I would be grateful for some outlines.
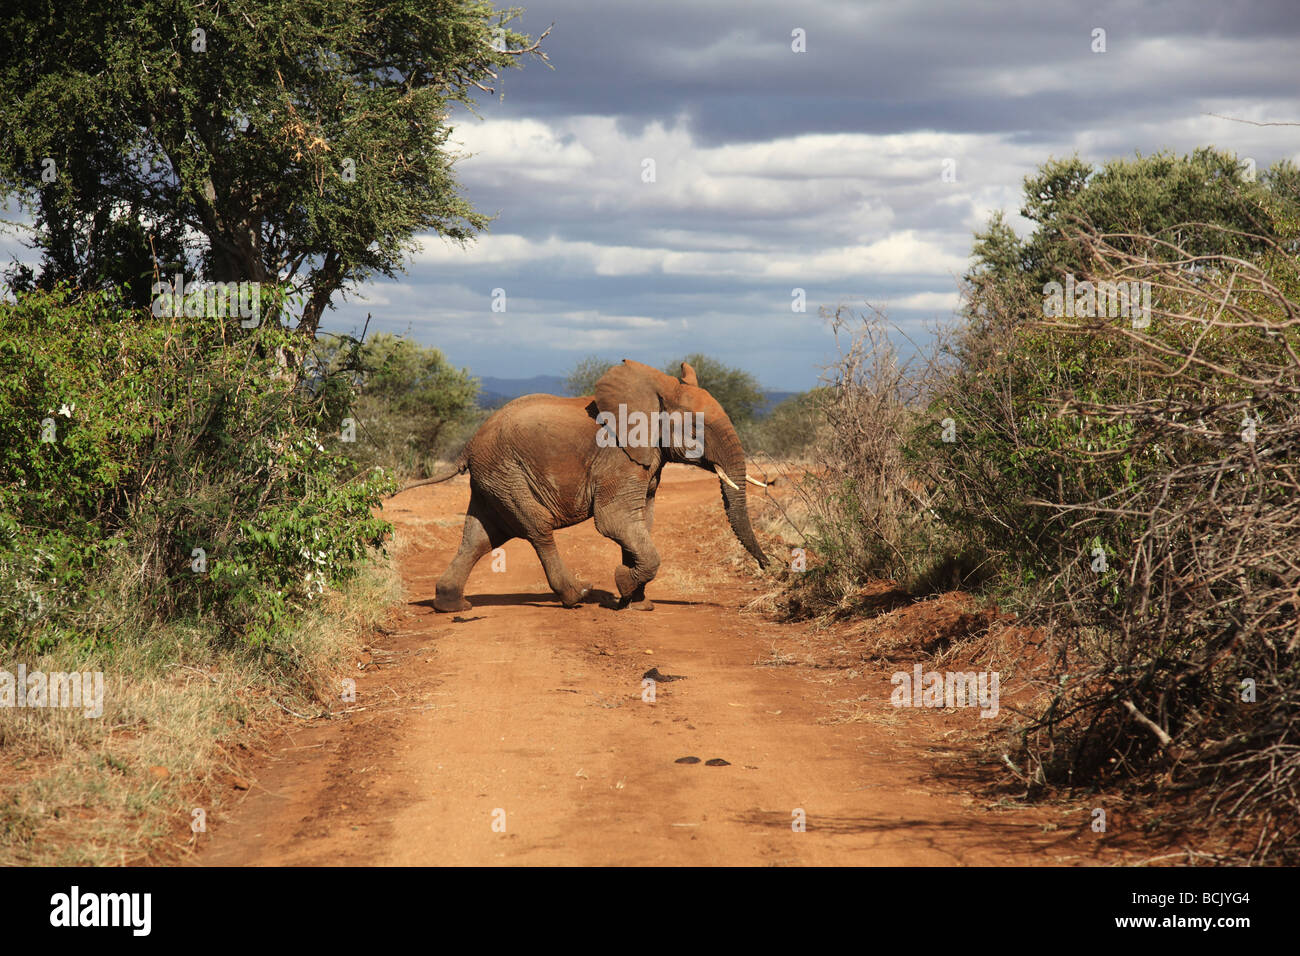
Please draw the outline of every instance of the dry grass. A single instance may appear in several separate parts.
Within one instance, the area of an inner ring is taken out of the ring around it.
[[[698,595],[706,592],[722,579],[717,572],[705,565],[686,567],[676,564],[662,568],[655,580],[655,589],[684,595]]]
[[[187,627],[170,627],[121,641],[111,654],[90,652],[78,659],[49,655],[27,662],[28,670],[104,672],[103,715],[90,720],[79,710],[56,708],[0,709],[0,865],[126,865],[166,856],[183,848],[193,808],[213,809],[240,769],[240,752],[253,739],[290,719],[286,711],[315,715],[335,706],[338,683],[390,606],[401,599],[400,582],[391,559],[377,563],[338,593],[324,595],[300,622],[290,640],[291,658],[266,659],[243,649],[220,649],[217,635]],[[7,661],[1,666],[13,672],[17,664]]]

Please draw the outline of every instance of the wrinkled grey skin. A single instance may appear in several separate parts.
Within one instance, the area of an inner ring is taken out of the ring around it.
[[[462,612],[472,607],[464,597],[464,586],[473,567],[483,556],[515,537],[525,538],[534,546],[551,587],[566,608],[578,605],[589,588],[575,579],[558,553],[552,532],[594,517],[597,531],[621,545],[623,564],[614,572],[621,606],[649,610],[654,606],[645,596],[645,585],[655,577],[661,560],[651,537],[655,497],[664,465],[673,461],[710,469],[720,466],[737,488],[720,481],[724,509],[735,535],[762,568],[767,562],[751,527],[746,500],[746,460],[734,428],[716,399],[697,385],[694,371],[683,362],[681,380],[637,362],[626,360],[598,380],[594,396],[571,398],[537,394],[516,399],[494,413],[479,429],[464,450],[454,472],[419,484],[439,481],[468,469],[472,491],[459,551],[437,583],[434,607],[441,612]],[[671,447],[600,447],[598,412],[619,413],[619,405],[649,415],[663,412],[704,413],[703,455],[692,458],[689,438]]]

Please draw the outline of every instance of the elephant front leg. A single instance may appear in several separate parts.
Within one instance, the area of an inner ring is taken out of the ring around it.
[[[645,597],[645,585],[655,577],[660,564],[660,557],[651,536],[647,520],[653,520],[653,499],[644,485],[619,488],[620,493],[597,498],[593,512],[596,528],[600,534],[618,543],[622,550],[622,565],[615,570],[615,582],[620,596],[619,609],[630,607],[641,610],[653,610],[653,603]]]
[[[658,484],[657,476],[650,484],[643,508],[644,540],[648,542],[651,555],[642,557],[649,557],[653,563],[652,568],[649,561],[639,560],[637,553],[624,546],[622,552],[623,566],[616,570],[616,583],[619,587],[621,596],[620,607],[630,607],[637,610],[649,611],[654,609],[654,603],[645,596],[645,586],[658,570],[659,558],[650,536],[653,530],[655,503],[655,494]],[[639,581],[638,568],[639,563],[643,569],[647,569],[650,577]],[[630,591],[623,590],[626,584]]]
[[[654,609],[654,603],[645,596],[645,586],[648,581],[638,582],[636,571],[636,556],[624,548],[623,553],[623,565],[616,569],[615,578],[620,594],[619,608],[631,608],[637,610],[649,611]]]
[[[645,585],[655,577],[660,564],[660,558],[649,532],[643,523],[637,522],[624,527],[607,531],[598,524],[598,530],[619,543],[622,548],[623,564],[615,571],[615,580],[620,596],[619,607],[641,610],[653,610],[654,605],[645,595]]]

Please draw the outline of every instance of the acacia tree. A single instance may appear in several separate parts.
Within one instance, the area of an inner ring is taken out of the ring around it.
[[[565,388],[568,395],[575,396],[593,395],[596,383],[609,369],[620,363],[600,356],[593,355],[580,360],[570,371],[565,378]]]
[[[382,331],[368,336],[363,342],[348,336],[320,333],[313,347],[314,379],[319,393],[342,391],[347,402],[332,402],[341,412],[329,425],[338,429],[347,415],[356,423],[356,444],[349,449],[350,457],[359,465],[381,465],[405,473],[422,470],[452,443],[461,432],[480,421],[475,401],[480,385],[467,369],[452,366],[441,351]]]
[[[752,374],[741,369],[730,367],[711,357],[699,353],[695,353],[668,363],[663,370],[670,375],[679,377],[683,360],[695,369],[699,385],[709,391],[722,406],[736,427],[747,426],[756,420],[765,400],[763,389]],[[599,356],[593,355],[580,360],[565,377],[565,387],[569,395],[578,396],[593,394],[596,382],[618,362]]]
[[[728,366],[713,358],[699,353],[695,353],[669,363],[664,367],[667,374],[680,375],[682,361],[691,365],[695,371],[699,385],[711,393],[722,406],[734,425],[738,427],[746,426],[755,421],[765,399],[763,389],[754,375],[741,369]]]
[[[423,230],[464,242],[489,222],[459,194],[447,145],[452,104],[472,105],[475,90],[491,94],[502,70],[529,54],[545,59],[537,41],[508,28],[520,11],[496,9],[481,0],[61,0],[37,0],[0,14],[0,190],[15,195],[37,222],[32,244],[42,252],[40,284],[125,282],[136,300],[149,290],[147,272],[178,265],[207,280],[276,283],[302,303],[297,329],[312,337],[332,297],[374,274],[393,277]]]

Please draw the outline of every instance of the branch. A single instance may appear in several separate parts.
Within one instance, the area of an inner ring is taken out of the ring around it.
[[[554,21],[542,34],[540,34],[531,46],[518,49],[510,49],[499,51],[510,55],[517,56],[529,53],[534,53],[540,56],[544,60],[548,60],[547,54],[539,49],[541,43],[549,34],[554,26]]]
[[[1173,740],[1166,731],[1153,721],[1140,712],[1131,700],[1125,699],[1122,703],[1127,710],[1142,724],[1152,731],[1157,737],[1162,745],[1167,749],[1173,745]]]
[[[1203,114],[1231,121],[1264,127],[1273,126],[1300,126],[1300,122],[1260,122],[1227,116],[1211,112]]]

